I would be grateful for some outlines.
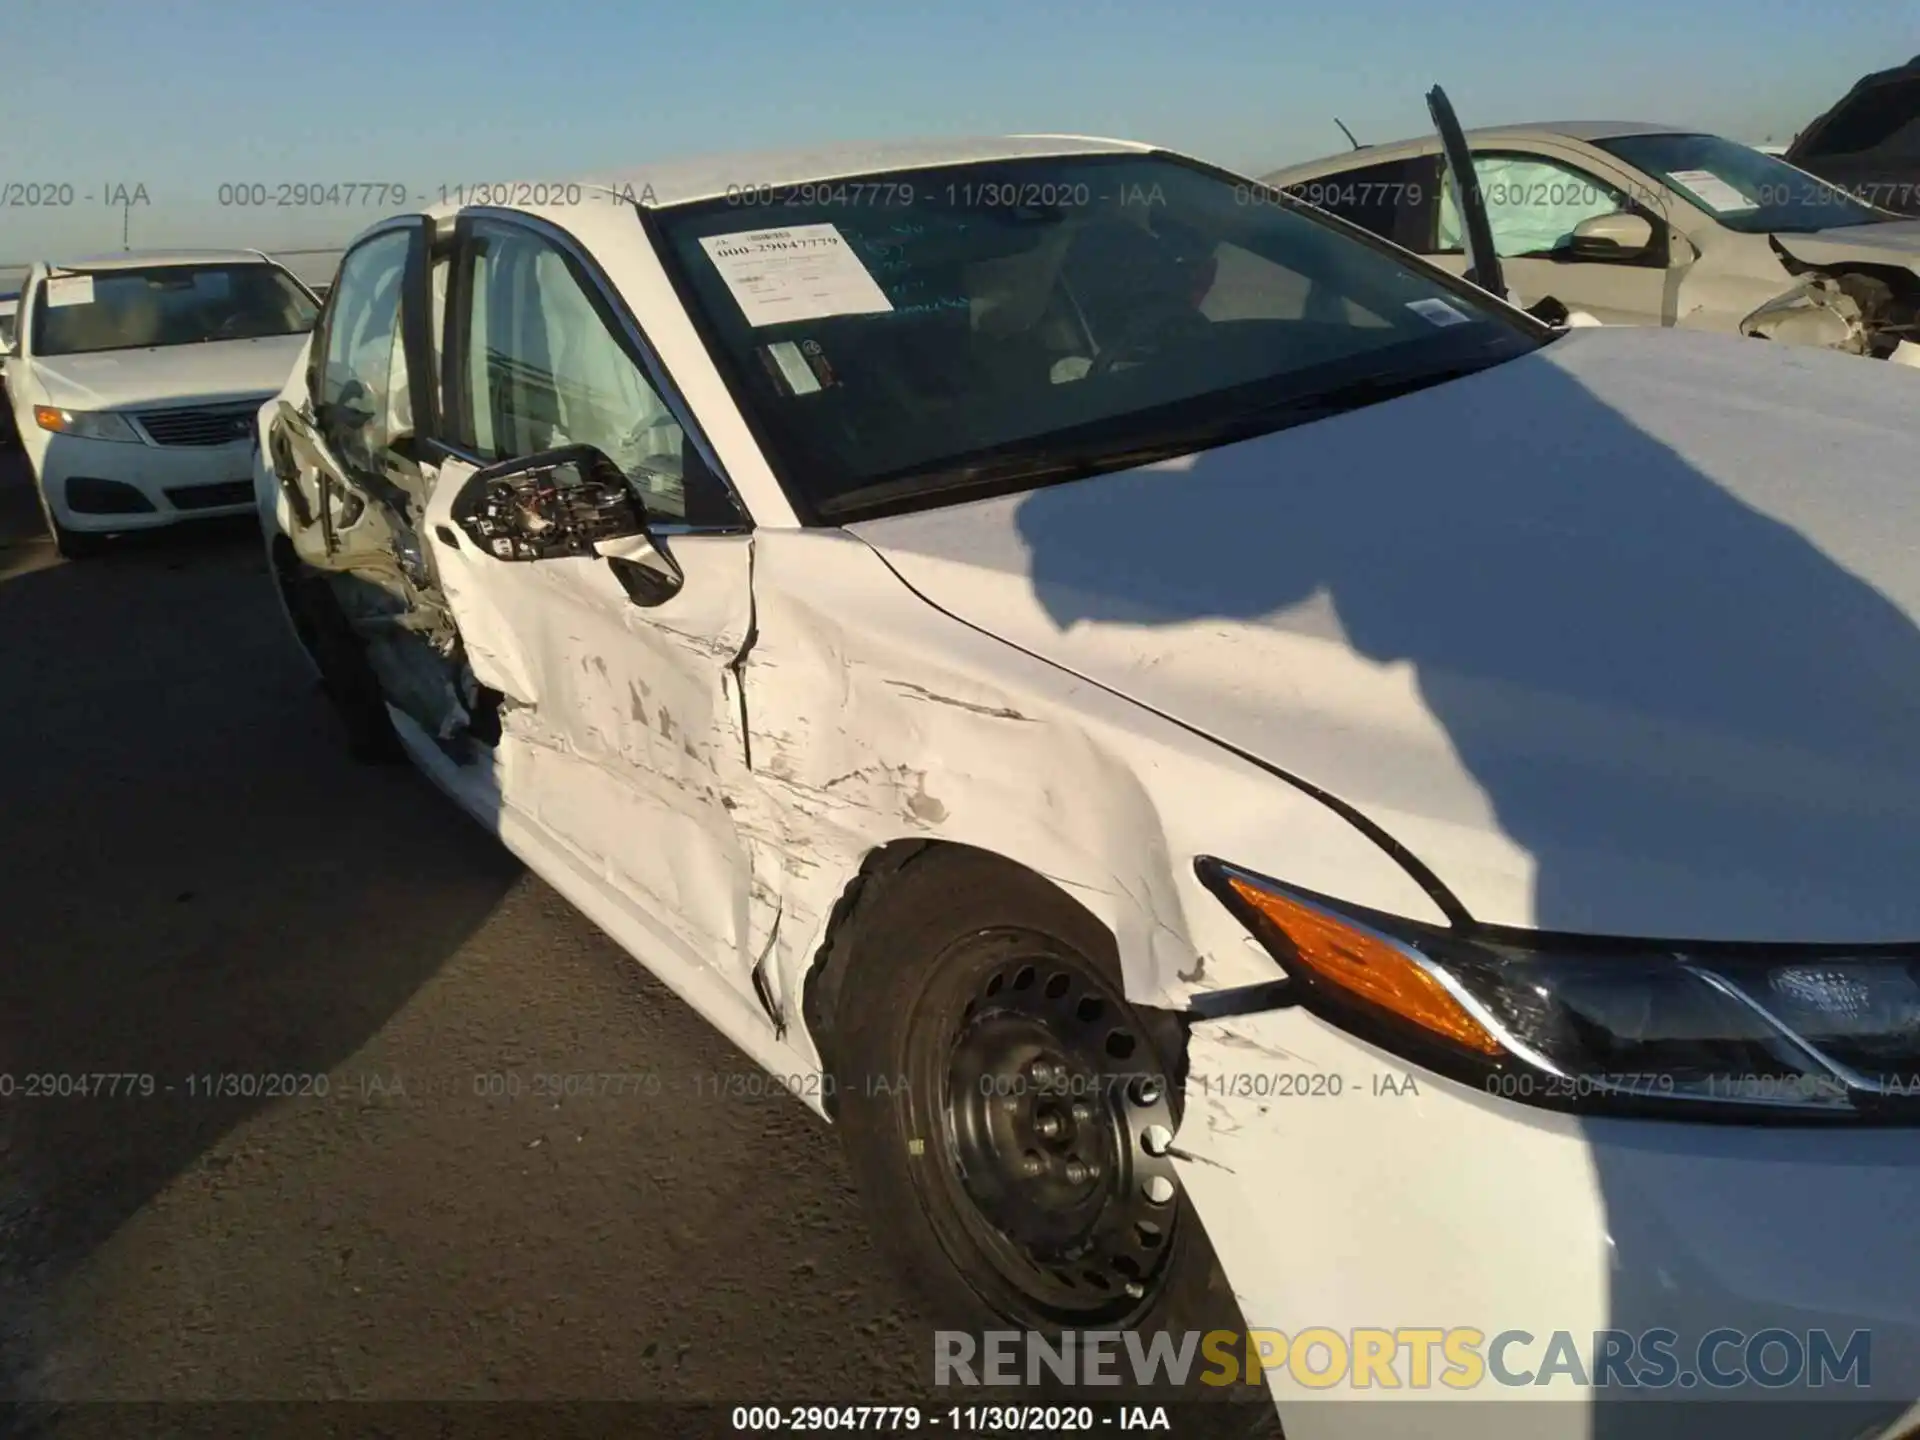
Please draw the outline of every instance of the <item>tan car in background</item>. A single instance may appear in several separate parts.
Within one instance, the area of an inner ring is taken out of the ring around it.
[[[1873,207],[1751,146],[1678,127],[1634,122],[1561,122],[1465,131],[1494,243],[1511,297],[1524,307],[1550,298],[1603,323],[1670,326],[1739,333],[1913,363],[1920,358],[1920,222]],[[1439,134],[1355,151],[1273,172],[1262,179],[1459,274],[1467,270],[1458,207]]]

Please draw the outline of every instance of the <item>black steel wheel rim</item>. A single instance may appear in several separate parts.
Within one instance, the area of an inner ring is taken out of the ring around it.
[[[973,936],[942,957],[908,1024],[915,1097],[926,1097],[915,1125],[931,1153],[930,1175],[948,1212],[943,1241],[997,1310],[1038,1324],[1124,1321],[1150,1307],[1168,1267],[1179,1211],[1179,1184],[1169,1152],[1174,1126],[1168,1078],[1137,1015],[1093,964],[1050,936],[1002,929]]]

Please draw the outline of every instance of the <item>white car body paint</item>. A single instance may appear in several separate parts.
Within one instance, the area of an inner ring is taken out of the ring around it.
[[[1207,853],[1333,898],[1432,924],[1446,916],[1400,861],[1308,786],[1355,807],[1430,865],[1479,918],[1708,936],[1920,937],[1913,894],[1915,664],[1896,642],[1917,616],[1911,410],[1892,378],[1828,354],[1611,328],[1568,335],[1531,360],[1227,449],[1054,489],[838,529],[801,528],[630,210],[594,204],[543,213],[591,250],[634,312],[755,515],[751,536],[670,536],[687,590],[641,611],[593,560],[486,568],[478,551],[441,545],[432,553],[476,673],[534,711],[507,714],[491,757],[460,767],[397,708],[400,739],[431,780],[735,1043],[822,1113],[819,1052],[799,1003],[834,903],[875,846],[922,836],[984,847],[1048,875],[1115,931],[1130,998],[1162,1007],[1275,978],[1279,968],[1192,874]],[[1298,1009],[1195,1024],[1177,1163],[1250,1326],[1477,1325],[1485,1329],[1874,1327],[1876,1392],[1920,1393],[1920,1276],[1910,1235],[1920,1184],[1910,1129],[1838,1133],[1571,1119],[1477,1094],[1382,1054]],[[1747,735],[1710,670],[1660,669],[1672,706],[1647,708],[1645,646],[1720,664],[1737,700],[1763,673],[1842,702],[1782,733]],[[1380,1391],[1303,1392],[1268,1372],[1291,1435],[1348,1437],[1405,1431]],[[798,182],[907,163],[890,149],[749,172],[745,162],[649,171],[661,201],[720,193],[743,176]],[[1420,1413],[1422,1434],[1608,1434],[1588,1403]],[[1754,877],[1657,852],[1681,797],[1690,793]],[[1782,881],[1793,826],[1836,823],[1870,830],[1811,885]],[[1590,807],[1555,837],[1521,779],[1542,758],[1562,765]],[[1484,631],[1560,667],[1501,680],[1442,645]],[[1341,1075],[1348,1098],[1249,1097],[1220,1082],[1246,1073]],[[1772,1434],[1753,1410],[1685,1407],[1687,1436]],[[1626,511],[1675,548],[1614,557],[1594,537]],[[1718,605],[1752,621],[1732,653],[1704,654],[1687,607],[1726,626]],[[1792,621],[1799,612],[1859,642],[1824,669]],[[285,495],[262,463],[254,476],[268,542],[292,531]],[[1535,503],[1526,480],[1574,466],[1588,481],[1561,510]],[[1571,577],[1596,587],[1593,635],[1556,628]],[[1434,493],[1473,494],[1506,528],[1455,529]],[[1356,576],[1382,588],[1413,627],[1398,635],[1356,601]],[[424,528],[433,532],[471,466],[441,463]],[[1105,144],[1024,139],[981,146],[986,156]],[[1370,1094],[1380,1073],[1417,1077],[1419,1093]],[[1845,1432],[1798,1415],[1787,1433],[1852,1440]],[[1566,694],[1569,673],[1627,687]],[[964,147],[930,146],[924,164],[966,159]],[[1246,588],[1262,574],[1288,587],[1282,598]],[[1556,563],[1520,571],[1529,545]],[[302,402],[302,363],[280,397]],[[1485,1385],[1466,1398],[1528,1399]]]
[[[77,410],[126,409],[137,406],[160,407],[191,399],[213,403],[253,397],[281,384],[308,338],[303,335],[286,336],[212,342],[200,345],[47,357],[31,360],[31,376],[44,398],[41,403]]]
[[[1514,1329],[1535,1337],[1509,1351],[1510,1370],[1539,1367],[1553,1332],[1676,1330],[1675,1358],[1691,1372],[1696,1342],[1714,1330],[1827,1329],[1841,1345],[1858,1329],[1870,1330],[1874,1397],[1920,1394],[1920,1301],[1913,1289],[1912,1217],[1920,1211],[1920,1161],[1909,1130],[1817,1131],[1573,1117],[1518,1107],[1411,1068],[1294,1009],[1196,1025],[1190,1050],[1189,1113],[1179,1132],[1181,1178],[1214,1239],[1249,1326],[1296,1335],[1308,1328],[1476,1327],[1490,1338]],[[1640,1392],[1681,1404],[1646,1407],[1631,1390],[1484,1384],[1471,1389],[1307,1387],[1289,1369],[1265,1371],[1291,1440],[1352,1440],[1409,1433],[1396,1402],[1419,1402],[1418,1434],[1579,1440],[1610,1435],[1788,1440],[1808,1436],[1907,1435],[1901,1423],[1861,1431],[1862,1417],[1834,1407],[1821,1418],[1818,1392],[1798,1391],[1799,1405],[1757,1403],[1781,1397],[1754,1385]],[[1230,1099],[1233,1076],[1343,1076],[1342,1094]]]
[[[928,599],[993,633],[1252,753],[1357,806],[1426,863],[1480,922],[1581,933],[1725,940],[1899,942],[1920,932],[1920,644],[1910,384],[1895,368],[1850,366],[1842,356],[1609,326],[1573,332],[1529,357],[1435,389],[1206,453],[1182,473],[1143,472],[854,526]],[[1851,655],[1807,634],[1809,620],[1856,633]],[[1775,685],[1807,700],[1761,706]],[[1543,492],[1531,476],[1574,481]]]
[[[496,768],[499,792],[478,809],[525,815],[571,843],[575,859],[633,896],[671,936],[635,937],[644,951],[663,943],[742,986],[763,955],[777,1002],[793,1020],[831,908],[869,852],[893,840],[925,837],[989,848],[1056,880],[1117,933],[1131,996],[1178,1009],[1195,993],[1273,980],[1279,971],[1176,858],[1216,848],[1360,904],[1441,923],[1445,917],[1395,860],[1320,802],[1196,735],[918,602],[870,547],[842,532],[768,528],[748,537],[681,537],[672,546],[689,579],[684,595],[746,595],[749,562],[755,638],[739,682],[708,683],[744,645],[746,613],[638,612],[598,560],[498,566],[468,548],[435,550],[442,579],[481,681],[562,720],[557,728],[510,710]],[[432,530],[471,468],[445,466],[427,515]],[[791,1061],[818,1063],[801,1026]],[[731,684],[746,687],[744,742]],[[474,564],[490,566],[487,583],[469,583]],[[1261,793],[1257,807],[1233,802],[1232,796]]]

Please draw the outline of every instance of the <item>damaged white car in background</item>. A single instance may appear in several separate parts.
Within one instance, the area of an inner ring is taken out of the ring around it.
[[[556,888],[840,1130],[878,1233],[948,1326],[1142,1332],[1434,1325],[1551,1332],[1873,1331],[1871,1384],[1795,1408],[1762,1376],[1667,1418],[1682,1435],[1859,1436],[1920,1396],[1919,1116],[1920,1030],[1920,513],[1911,376],[1712,336],[1553,329],[1347,224],[1203,163],[1126,142],[1033,137],[684,163],[583,187],[580,204],[398,216],[347,250],[304,363],[259,418],[258,499],[279,593],[360,755],[409,758]],[[1543,1388],[1414,1389],[1419,1417],[1276,1362],[1236,1411],[1300,1437],[1367,1433],[1589,1435],[1620,1392],[1570,1377]]]
[[[1457,274],[1471,269],[1464,196],[1456,179],[1470,174],[1510,296],[1543,314],[1575,311],[1606,324],[1655,325],[1726,332],[1920,365],[1920,221],[1881,209],[1751,146],[1673,126],[1633,122],[1555,122],[1459,131],[1436,115],[1436,134],[1288,167],[1264,177],[1266,182],[1348,219]]]

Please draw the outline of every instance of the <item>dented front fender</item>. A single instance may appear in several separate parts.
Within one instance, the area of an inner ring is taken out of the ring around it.
[[[1197,994],[1272,981],[1278,967],[1195,880],[1191,865],[1197,853],[1219,854],[1375,908],[1439,921],[1431,899],[1384,850],[1326,804],[1235,753],[1141,706],[955,619],[914,594],[867,544],[841,531],[758,531],[754,571],[756,638],[741,667],[753,781],[750,798],[735,815],[770,892],[754,942],[781,1011],[793,1015],[836,902],[876,848],[907,838],[946,841],[994,852],[1053,880],[1114,931],[1128,996],[1138,1004],[1182,1011]]]

